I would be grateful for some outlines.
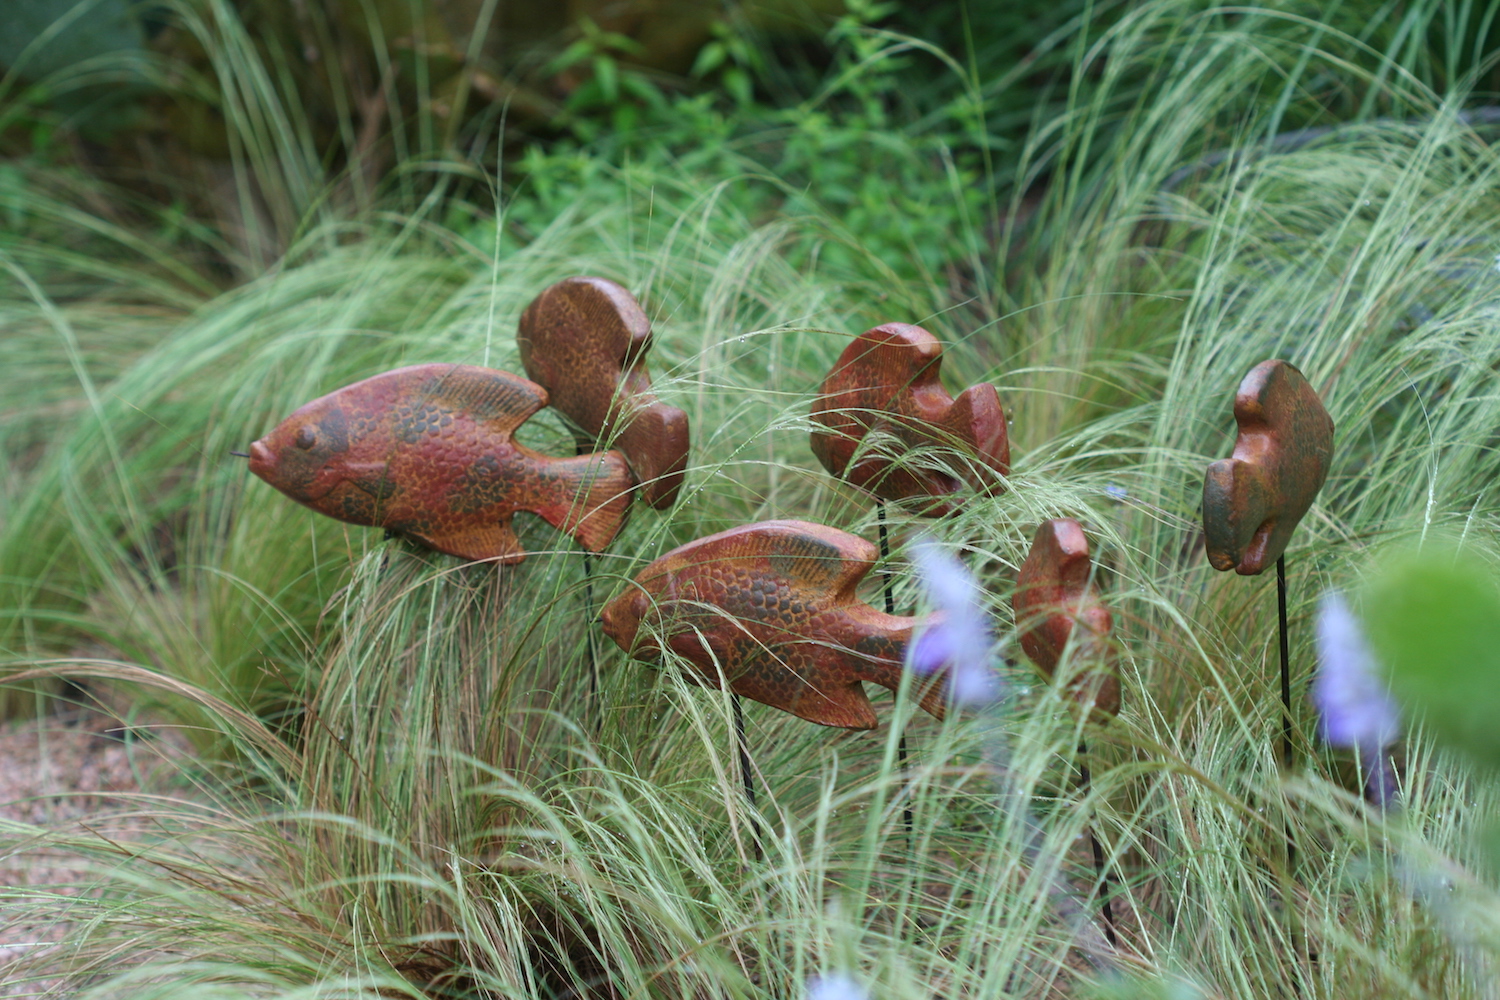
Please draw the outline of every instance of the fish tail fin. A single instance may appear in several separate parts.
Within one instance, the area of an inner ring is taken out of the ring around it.
[[[922,709],[939,720],[945,719],[948,704],[949,676],[947,668],[942,668],[929,674],[914,675],[910,693]],[[870,669],[860,678],[887,688],[894,693],[899,690],[902,680],[903,668],[900,663],[883,658],[878,660],[868,661]]]
[[[992,489],[999,485],[992,474],[1009,475],[1010,451],[1005,414],[994,385],[981,383],[970,387],[959,394],[949,412],[945,427],[959,440],[972,440],[976,460],[989,471],[975,470],[986,487]]]
[[[929,675],[916,678],[913,687],[913,695],[922,709],[940,721],[945,718],[948,705],[948,693],[950,686],[949,672],[947,668],[942,668]]]
[[[557,526],[577,538],[589,551],[599,552],[609,545],[624,524],[628,514],[636,483],[622,454],[614,450],[582,456],[577,461],[577,489],[565,521]]]

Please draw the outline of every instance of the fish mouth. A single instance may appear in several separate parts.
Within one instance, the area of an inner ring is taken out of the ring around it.
[[[612,606],[604,608],[596,618],[605,636],[618,643],[619,639],[619,628],[615,620]]]
[[[633,620],[627,609],[622,609],[616,601],[606,606],[600,613],[597,619],[604,634],[625,652],[630,653],[634,645],[639,623]]]
[[[249,446],[249,468],[251,472],[263,479],[268,480],[276,466],[276,454],[262,441],[256,441]]]

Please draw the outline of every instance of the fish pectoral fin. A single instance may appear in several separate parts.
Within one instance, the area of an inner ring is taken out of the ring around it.
[[[505,564],[518,563],[525,558],[526,552],[515,533],[509,518],[498,523],[480,524],[441,534],[418,536],[426,544],[435,550],[462,558],[476,561],[487,560]]]
[[[386,500],[395,494],[398,488],[390,476],[387,463],[381,462],[370,462],[366,463],[350,463],[347,467],[348,482],[379,500]]]

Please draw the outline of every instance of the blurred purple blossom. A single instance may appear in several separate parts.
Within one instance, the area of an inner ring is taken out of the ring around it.
[[[869,1000],[869,993],[850,976],[842,972],[835,972],[817,976],[809,982],[807,1000]]]
[[[1359,623],[1340,594],[1331,591],[1323,596],[1317,623],[1318,670],[1310,693],[1319,715],[1319,732],[1330,745],[1356,750],[1367,773],[1367,798],[1383,808],[1395,800],[1395,782],[1385,750],[1400,736],[1400,710],[1379,677],[1376,661],[1365,639]]]
[[[1362,750],[1381,749],[1395,741],[1399,734],[1399,710],[1378,676],[1375,661],[1356,619],[1338,592],[1330,592],[1323,597],[1317,624],[1318,670],[1312,689],[1312,697],[1320,717],[1320,734],[1333,746]]]
[[[1104,488],[1105,494],[1115,500],[1122,501],[1128,498],[1128,494],[1125,488],[1115,483],[1109,483]]]
[[[992,638],[987,617],[981,606],[979,587],[964,565],[929,538],[921,538],[913,546],[913,560],[937,614],[925,625],[908,650],[907,665],[915,674],[928,675],[940,669],[948,669],[951,695],[956,704],[976,706],[992,703],[1000,697],[1000,680],[991,667]]]

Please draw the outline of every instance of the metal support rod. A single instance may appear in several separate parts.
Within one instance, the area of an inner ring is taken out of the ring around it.
[[[1287,612],[1287,590],[1284,555],[1277,559],[1278,604],[1280,659],[1280,686],[1282,705],[1282,751],[1281,756],[1283,767],[1290,768],[1292,761],[1292,716],[1289,665],[1289,646]]]
[[[1292,764],[1292,726],[1287,609],[1287,590],[1284,554],[1277,561],[1279,647],[1280,657],[1280,688],[1282,707],[1281,761],[1283,770],[1289,770]],[[1288,818],[1284,823],[1287,878],[1291,878],[1297,862],[1297,850],[1295,833],[1291,822]],[[1288,907],[1288,915],[1293,911]]]
[[[885,500],[877,498],[878,537],[881,553],[885,612],[889,615],[895,615],[895,606],[893,590],[893,574],[889,566],[889,545],[886,520]],[[903,729],[898,741],[898,764],[904,783],[908,776],[908,758],[907,737]],[[903,819],[906,831],[908,853],[913,852],[914,817],[909,798],[903,809]]]
[[[738,694],[730,692],[734,721],[738,756],[744,793],[749,809],[749,827],[753,841],[756,861],[760,861],[763,856],[762,836],[759,822],[755,815],[757,802],[746,735],[741,698]]]
[[[1099,883],[1101,913],[1105,924],[1105,937],[1111,948],[1118,947],[1114,914],[1112,908],[1112,881],[1107,868],[1103,849],[1091,824],[1088,832],[1094,864]],[[1080,739],[1079,748],[1080,762],[1080,790],[1086,794],[1091,786],[1091,775],[1085,758],[1088,753],[1086,741]]]
[[[586,623],[587,643],[589,663],[588,710],[593,719],[596,738],[602,726],[602,712],[599,700],[600,677],[598,664],[597,631],[594,627],[594,604],[592,594],[592,556],[585,548],[582,553],[583,563],[584,607],[584,619]]]
[[[589,677],[587,710],[593,721],[594,736],[597,740],[602,730],[603,714],[599,699],[600,675],[597,630],[594,626],[594,606],[592,596],[592,555],[580,539],[579,544],[583,560],[584,620],[586,624],[586,640],[589,662]],[[578,441],[575,446],[575,455],[582,456],[591,453],[588,445]]]

